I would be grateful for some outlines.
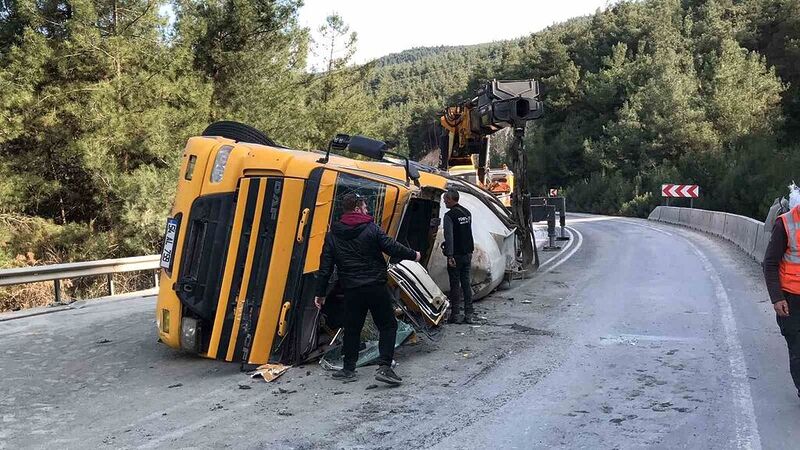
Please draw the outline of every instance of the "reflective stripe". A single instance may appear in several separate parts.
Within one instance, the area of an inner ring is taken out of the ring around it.
[[[784,261],[791,264],[796,264],[800,265],[800,256],[789,254],[791,253],[785,253],[783,257],[783,261]]]
[[[795,207],[789,212],[780,216],[785,228],[787,235],[787,247],[779,267],[779,277],[782,290],[795,294],[800,295],[800,207]]]
[[[800,211],[796,208],[791,211],[781,216],[786,230],[788,246],[786,252],[784,253],[783,260],[789,263],[800,264],[800,244],[798,234],[800,227]]]

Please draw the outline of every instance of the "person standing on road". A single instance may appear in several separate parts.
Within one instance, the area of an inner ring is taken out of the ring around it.
[[[777,316],[777,323],[788,347],[790,372],[799,398],[800,396],[800,191],[794,184],[790,193],[789,212],[781,215],[775,220],[772,230],[772,234],[764,256],[763,269],[768,292]]]
[[[444,202],[449,211],[445,214],[443,223],[444,233],[444,253],[447,258],[447,266],[450,288],[449,295],[451,307],[450,323],[473,323],[473,308],[470,275],[472,254],[474,250],[474,245],[471,225],[472,221],[471,214],[468,210],[459,204],[459,192],[453,189],[448,189],[444,195]],[[463,315],[460,311],[463,305]]]
[[[403,380],[391,369],[397,330],[397,324],[387,283],[387,263],[382,253],[396,258],[419,261],[420,253],[399,244],[374,223],[364,199],[348,192],[342,199],[343,213],[339,221],[333,224],[325,239],[316,280],[315,304],[320,310],[325,303],[329,281],[335,265],[338,272],[338,280],[344,292],[345,310],[343,345],[344,366],[332,376],[337,379],[354,379],[362,328],[369,310],[379,331],[379,367],[375,376],[376,380],[398,386]]]

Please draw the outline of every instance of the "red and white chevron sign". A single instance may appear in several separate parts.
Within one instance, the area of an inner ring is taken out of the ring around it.
[[[662,197],[683,198],[698,198],[700,189],[698,185],[690,185],[668,184],[662,184]]]

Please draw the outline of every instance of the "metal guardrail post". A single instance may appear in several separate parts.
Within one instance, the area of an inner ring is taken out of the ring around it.
[[[61,290],[60,279],[55,279],[54,282],[54,294],[56,303],[60,303],[61,301]]]
[[[559,240],[569,240],[569,238],[566,234],[566,229],[565,231],[566,223],[566,201],[565,197],[559,197],[560,201],[559,213],[560,219],[560,235]]]
[[[107,273],[107,288],[108,296],[113,296],[115,293],[115,288],[113,276],[113,273],[109,273],[108,275]]]
[[[566,234],[565,225],[566,227],[566,201],[565,197],[544,197],[545,202],[549,205],[553,205],[557,210],[559,215],[560,235],[556,240],[569,240],[569,238]]]
[[[560,250],[560,247],[556,245],[556,229],[555,231],[556,223],[555,219],[556,207],[553,205],[546,205],[547,213],[548,235],[549,244],[542,249],[545,251],[553,251]]]
[[[535,197],[531,199],[531,209],[532,221],[536,222],[544,220],[548,220],[548,245],[542,248],[547,251],[559,250],[561,248],[555,244],[555,240],[568,240],[565,234],[565,197]],[[561,232],[561,237],[556,237],[555,225],[555,219],[556,209],[559,213]]]

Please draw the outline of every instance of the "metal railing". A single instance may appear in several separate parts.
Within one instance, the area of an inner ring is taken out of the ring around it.
[[[115,295],[115,290],[113,274],[118,273],[150,270],[154,270],[154,283],[157,288],[159,280],[159,270],[160,255],[143,256],[72,263],[57,264],[0,270],[0,286],[5,286],[38,282],[53,281],[56,302],[61,302],[61,280],[82,277],[107,275],[107,288],[108,295]]]

